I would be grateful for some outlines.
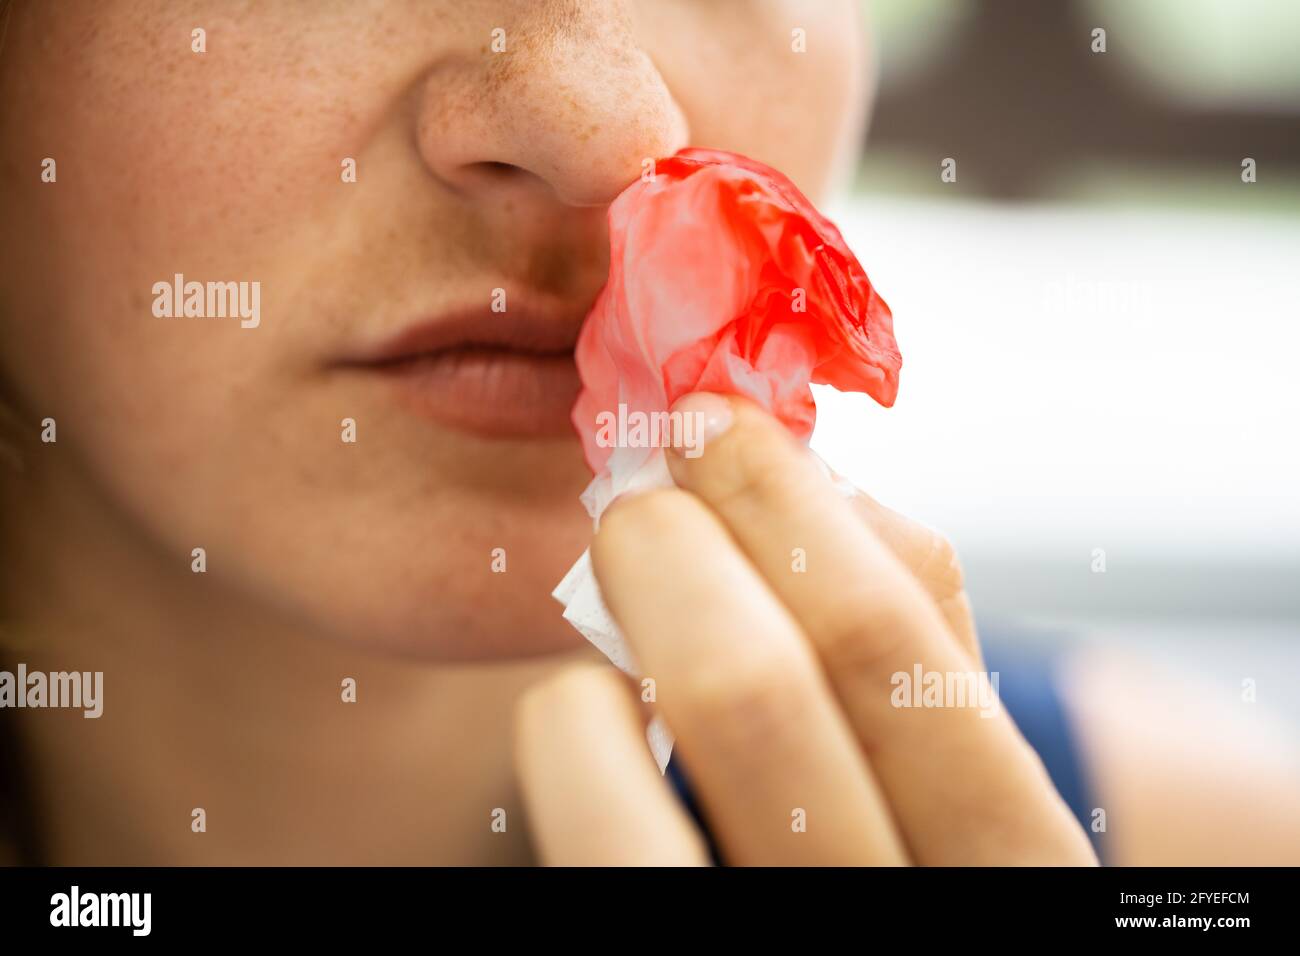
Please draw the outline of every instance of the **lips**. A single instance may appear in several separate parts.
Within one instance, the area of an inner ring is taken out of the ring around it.
[[[569,415],[581,387],[573,356],[582,314],[554,314],[512,306],[502,314],[483,308],[464,310],[412,325],[342,364],[349,370],[374,377],[394,390],[399,401],[412,412],[456,430],[493,438],[551,437],[573,435]]]

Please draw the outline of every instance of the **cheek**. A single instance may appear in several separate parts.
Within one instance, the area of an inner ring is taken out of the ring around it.
[[[722,148],[750,155],[787,173],[815,201],[821,201],[835,178],[856,155],[860,147],[871,78],[864,24],[855,3],[828,0],[819,3],[767,2],[745,7],[750,16],[738,16],[737,5],[722,3],[713,6],[692,4],[676,10],[676,18],[666,16],[659,5],[644,8],[638,27],[691,124],[691,145]]]
[[[297,142],[276,141],[263,111],[248,106],[257,90],[241,84],[234,64],[194,54],[189,48],[189,20],[158,6],[148,19],[106,16],[91,30],[92,17],[49,18],[39,47],[41,59],[14,68],[45,79],[17,98],[5,146],[16,169],[14,200],[23,238],[11,248],[25,268],[9,272],[6,284],[26,308],[15,309],[19,328],[57,401],[101,388],[124,400],[177,393],[177,384],[196,385],[202,368],[238,362],[224,336],[180,334],[159,325],[151,313],[153,284],[181,272],[198,278],[250,280],[259,245],[301,200],[299,178],[286,174],[307,150],[319,148],[308,125]],[[36,186],[25,173],[45,155],[57,161],[58,183]],[[206,20],[214,36],[221,36],[222,21]],[[13,97],[15,84],[8,83],[5,98]],[[134,9],[118,2],[113,11]]]
[[[7,374],[30,403],[88,427],[77,431],[106,469],[190,477],[212,452],[268,435],[282,442],[281,391],[295,384],[284,368],[285,340],[269,321],[258,329],[241,329],[237,320],[163,319],[153,316],[154,286],[180,273],[190,280],[260,283],[262,314],[287,315],[298,287],[311,284],[303,269],[322,230],[317,210],[337,208],[324,199],[338,182],[339,164],[369,102],[382,102],[386,91],[353,81],[375,59],[375,42],[344,17],[327,17],[336,36],[312,36],[283,19],[311,22],[292,4],[235,18],[218,4],[106,2],[92,16],[26,18],[9,39],[32,54],[7,72],[3,93],[16,107],[5,122],[5,166],[15,169],[10,209],[18,228],[6,234],[5,300],[16,320],[3,331]],[[345,68],[319,70],[301,54],[310,49],[349,49]],[[58,183],[40,184],[27,174],[47,155],[58,162]],[[207,30],[208,53],[195,54],[189,37],[196,22]],[[41,76],[42,83],[19,85],[23,76]]]

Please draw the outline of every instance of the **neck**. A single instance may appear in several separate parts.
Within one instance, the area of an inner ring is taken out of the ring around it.
[[[29,671],[102,671],[102,717],[86,720],[81,709],[0,711],[5,725],[19,727],[24,781],[38,816],[42,862],[54,864],[480,864],[528,862],[530,853],[510,758],[513,704],[518,694],[560,661],[444,666],[397,660],[299,631],[270,610],[198,585],[182,561],[180,571],[119,534],[88,534],[91,525],[66,513],[23,541],[23,521],[6,529],[7,551],[6,591],[5,666],[25,662]],[[345,678],[355,680],[355,703],[345,699]],[[196,832],[201,809],[205,832]]]

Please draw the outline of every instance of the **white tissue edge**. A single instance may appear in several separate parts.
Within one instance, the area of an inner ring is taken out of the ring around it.
[[[579,558],[552,592],[552,596],[565,607],[563,617],[618,668],[634,679],[640,676],[634,655],[605,604],[593,572],[588,548]],[[609,476],[599,476],[590,483],[582,498],[597,525],[601,514],[616,495],[629,491],[672,486],[673,482],[663,451],[657,448],[620,488],[615,489]],[[647,743],[661,774],[666,772],[675,738],[660,714],[656,714],[646,726]],[[832,480],[837,491],[847,499],[859,493],[856,487],[830,470],[816,454],[811,454]]]

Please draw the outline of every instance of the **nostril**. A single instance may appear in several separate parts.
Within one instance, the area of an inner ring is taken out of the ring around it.
[[[501,161],[481,160],[463,164],[455,172],[455,183],[458,187],[475,191],[538,191],[549,192],[550,188],[541,177],[523,166]]]
[[[522,166],[500,161],[479,161],[468,164],[465,168],[465,172],[481,184],[498,184],[502,185],[525,180],[538,178],[535,174]]]
[[[532,173],[520,166],[505,162],[484,160],[469,163],[462,167],[462,174],[477,185],[504,185],[527,178],[535,178]]]

